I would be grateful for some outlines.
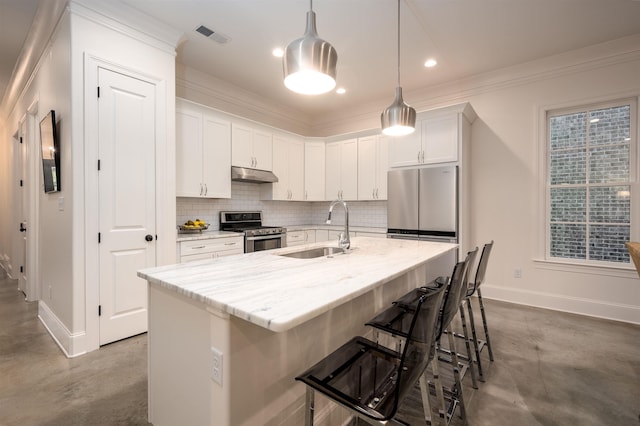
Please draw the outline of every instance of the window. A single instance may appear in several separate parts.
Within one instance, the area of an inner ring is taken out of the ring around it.
[[[547,258],[585,262],[630,263],[629,256],[624,243],[631,240],[633,228],[631,206],[632,185],[635,174],[635,102],[623,102],[569,110],[547,112],[547,163],[548,167],[547,184]],[[639,220],[637,212],[635,220]]]

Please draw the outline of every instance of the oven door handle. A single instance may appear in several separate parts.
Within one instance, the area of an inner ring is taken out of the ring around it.
[[[284,234],[270,234],[270,235],[246,237],[246,240],[249,241],[268,240],[269,239],[280,239],[284,237]]]

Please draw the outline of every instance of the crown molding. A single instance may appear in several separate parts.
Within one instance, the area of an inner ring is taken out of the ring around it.
[[[83,17],[95,23],[140,41],[148,45],[166,52],[175,56],[175,49],[184,39],[184,33],[117,0],[106,1],[102,0],[70,0],[69,8],[72,14]]]
[[[308,135],[311,130],[311,120],[309,116],[302,114],[297,110],[274,103],[268,99],[190,67],[176,63],[176,93],[179,97],[212,107],[225,112],[285,130],[300,135]]]
[[[626,37],[562,53],[537,60],[437,85],[425,86],[417,90],[405,91],[404,96],[418,113],[448,105],[467,102],[470,97],[490,92],[592,70],[640,60],[640,34]],[[318,116],[313,122],[311,135],[318,136],[356,131],[379,126],[379,113],[389,104],[386,98],[351,109],[349,116],[345,116],[344,111]]]

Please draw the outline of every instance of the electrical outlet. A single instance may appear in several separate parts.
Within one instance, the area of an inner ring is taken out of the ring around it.
[[[223,356],[222,352],[215,348],[211,346],[212,356],[212,371],[211,376],[212,380],[220,385],[224,384],[223,383]]]
[[[513,271],[514,278],[522,278],[522,270],[518,268],[519,269],[514,269],[514,273]]]

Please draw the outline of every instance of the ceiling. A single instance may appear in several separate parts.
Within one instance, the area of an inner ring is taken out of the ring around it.
[[[297,95],[283,86],[282,59],[274,57],[271,52],[276,47],[283,47],[303,34],[309,2],[305,0],[119,0],[183,32],[184,40],[177,48],[177,61],[233,85],[285,106],[310,115],[326,113],[368,102],[392,101],[397,80],[397,3],[393,0],[317,0],[313,3],[319,36],[332,44],[338,52],[338,86],[347,89],[343,96],[333,92],[316,96]],[[403,0],[401,6],[401,82],[407,103],[411,104],[411,91],[615,39],[640,33],[640,0]],[[0,0],[0,95],[4,90],[8,76],[25,37],[26,22],[33,16],[38,0]],[[200,24],[231,38],[227,44],[220,44],[194,31]],[[431,56],[439,62],[435,68],[427,69],[422,64]]]

